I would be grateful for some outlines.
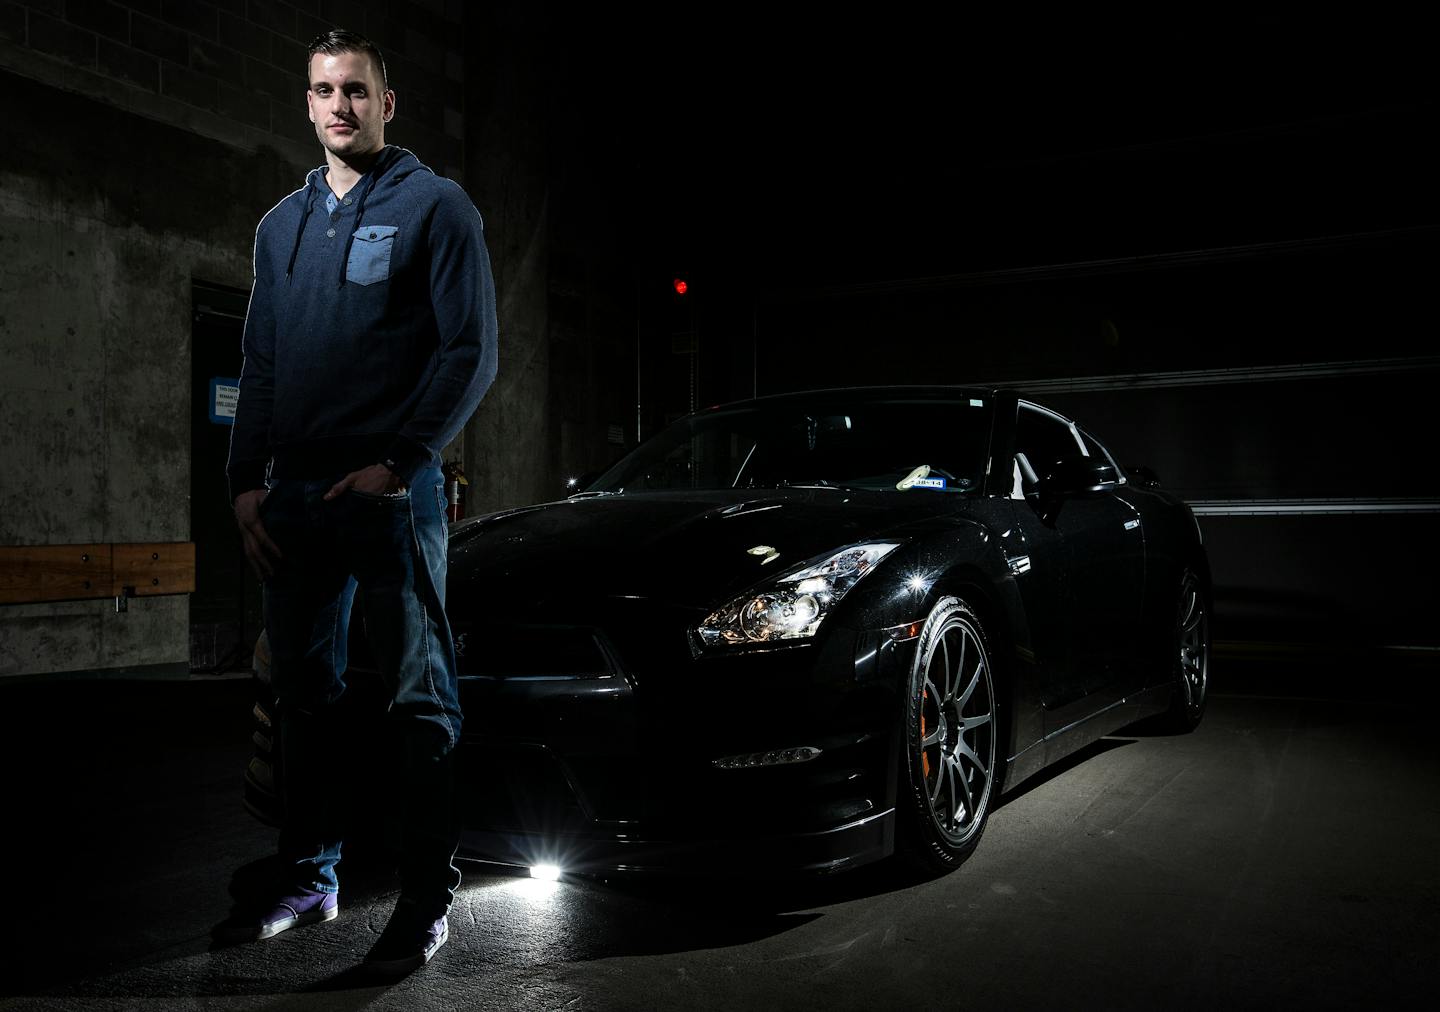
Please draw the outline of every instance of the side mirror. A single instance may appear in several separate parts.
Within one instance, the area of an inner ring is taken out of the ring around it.
[[[1101,491],[1120,480],[1116,468],[1109,463],[1093,457],[1067,458],[1055,462],[1036,484],[1036,493],[1043,499],[1057,499]]]

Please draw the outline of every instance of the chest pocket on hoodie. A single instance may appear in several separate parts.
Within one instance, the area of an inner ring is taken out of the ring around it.
[[[386,225],[363,225],[353,233],[353,240],[348,258],[346,276],[349,281],[362,285],[368,285],[387,280],[390,276],[392,251],[397,227]]]

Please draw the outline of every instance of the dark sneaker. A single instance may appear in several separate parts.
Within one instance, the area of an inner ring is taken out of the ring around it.
[[[256,940],[266,939],[291,928],[307,924],[331,920],[338,916],[338,899],[337,894],[298,889],[293,893],[279,897],[268,911],[262,914],[254,936]]]
[[[364,960],[366,968],[380,974],[391,975],[403,975],[423,966],[448,939],[448,920],[446,915],[435,918],[428,917],[415,905],[401,900],[397,905],[385,929]]]

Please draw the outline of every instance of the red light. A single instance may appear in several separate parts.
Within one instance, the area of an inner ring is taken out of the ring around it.
[[[673,288],[676,294],[683,295],[687,293],[688,289],[688,285],[686,281],[680,278],[675,278],[672,283]]]

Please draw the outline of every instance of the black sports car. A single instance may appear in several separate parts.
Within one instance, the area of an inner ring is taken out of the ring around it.
[[[767,397],[704,410],[672,424],[570,498],[463,521],[452,529],[448,598],[466,720],[460,758],[466,856],[530,866],[778,872],[841,870],[898,852],[931,872],[954,868],[977,844],[998,794],[1096,738],[1147,716],[1183,732],[1199,723],[1207,696],[1209,573],[1198,527],[1185,503],[1120,468],[1102,444],[1072,421],[1005,390],[928,387],[837,390]],[[268,733],[262,729],[249,779],[249,802],[261,815],[275,811]],[[364,666],[364,643],[354,644],[352,668]],[[262,694],[261,724],[275,718]]]

